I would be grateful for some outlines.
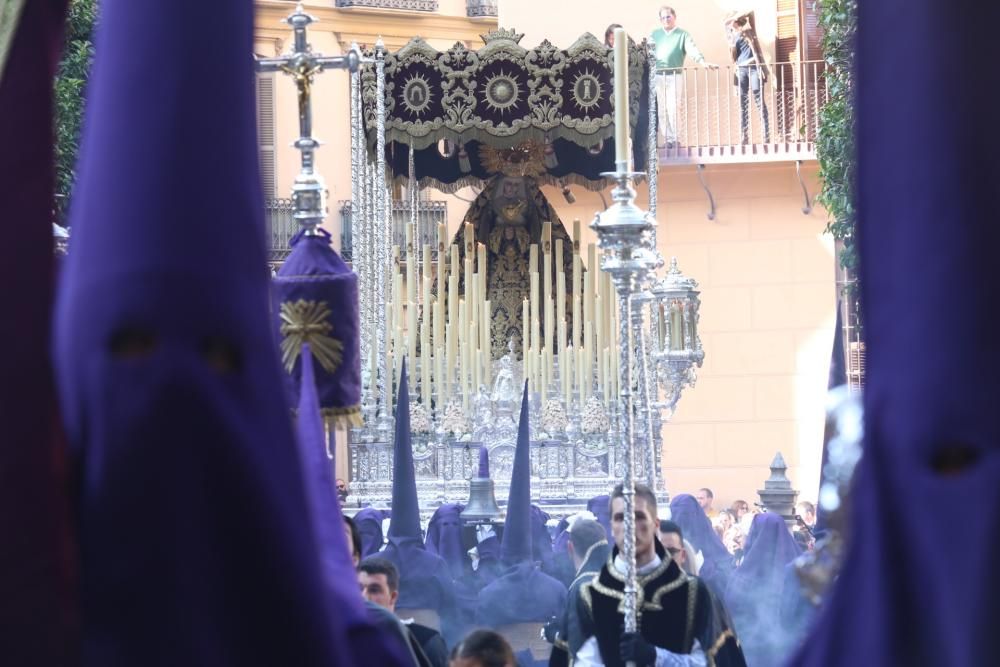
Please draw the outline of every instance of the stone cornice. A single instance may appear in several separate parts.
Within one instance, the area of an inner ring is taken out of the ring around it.
[[[362,8],[337,8],[330,5],[305,5],[305,11],[317,18],[318,23],[308,28],[312,32],[333,33],[342,49],[348,48],[352,42],[372,46],[380,36],[389,50],[398,50],[414,36],[453,43],[459,41],[476,48],[481,44],[480,35],[497,27],[496,17],[472,19],[466,16],[444,15],[439,13],[416,12]],[[276,0],[258,0],[255,4],[255,37],[257,41],[274,41],[279,52],[291,34],[290,28],[281,21],[294,10],[294,3]]]

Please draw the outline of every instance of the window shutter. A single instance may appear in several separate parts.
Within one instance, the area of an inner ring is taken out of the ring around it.
[[[822,32],[819,22],[819,13],[818,0],[802,0],[803,5],[802,10],[802,23],[804,51],[806,60],[823,60],[821,45]]]
[[[799,0],[777,0],[776,63],[785,63],[802,59],[799,46]],[[788,80],[785,85],[790,86],[792,82]]]
[[[263,195],[266,200],[273,200],[276,196],[275,112],[274,97],[274,78],[272,74],[257,75],[257,125],[259,148],[259,157]]]

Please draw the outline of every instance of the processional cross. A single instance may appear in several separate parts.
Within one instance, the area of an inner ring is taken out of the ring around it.
[[[314,153],[321,143],[312,136],[311,119],[311,87],[314,76],[329,68],[356,71],[361,63],[360,53],[353,49],[343,56],[324,56],[314,53],[307,40],[306,29],[309,24],[316,22],[316,18],[305,13],[302,4],[298,3],[294,12],[283,21],[292,26],[294,39],[293,53],[279,57],[258,59],[256,63],[257,70],[261,72],[282,72],[293,77],[298,91],[298,100],[300,135],[293,145],[301,151],[301,169],[292,187],[294,217],[307,235],[315,235],[326,214],[326,189],[322,177],[314,171]]]

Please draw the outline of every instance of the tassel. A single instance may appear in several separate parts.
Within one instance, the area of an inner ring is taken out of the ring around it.
[[[546,140],[543,151],[544,158],[543,159],[545,165],[548,169],[552,169],[558,166],[558,160],[552,143],[547,138]]]
[[[460,170],[464,173],[471,173],[471,165],[470,160],[468,154],[465,149],[465,145],[463,144],[459,147],[458,154]]]
[[[559,184],[561,187],[561,191],[567,203],[572,204],[576,203],[576,198],[569,186],[564,182],[560,180]]]

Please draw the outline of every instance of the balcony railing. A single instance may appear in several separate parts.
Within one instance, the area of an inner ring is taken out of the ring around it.
[[[280,265],[290,252],[290,241],[300,227],[293,216],[293,201],[289,198],[279,198],[265,201],[265,225],[268,248],[268,261],[273,265]],[[443,201],[421,201],[417,203],[416,215],[418,248],[426,243],[432,247],[432,255],[436,260],[437,252],[437,224],[447,222],[447,203]],[[394,200],[392,204],[391,243],[402,247],[405,243],[405,228],[412,218],[410,211],[412,206],[409,201]],[[352,260],[351,213],[351,201],[340,201],[339,206],[341,226],[341,255],[347,262]]]
[[[388,9],[404,11],[412,11],[433,12],[438,10],[438,0],[336,0],[336,7],[343,8],[369,8]]]
[[[824,61],[771,63],[767,81],[760,86],[762,109],[749,85],[755,77],[749,69],[732,65],[715,68],[692,67],[663,71],[657,75],[657,94],[676,120],[676,140],[659,148],[660,164],[713,163],[759,161],[814,160],[819,112],[828,99]],[[741,75],[748,82],[745,97],[734,83]],[[745,106],[745,119],[741,109]]]
[[[293,216],[293,201],[289,198],[278,198],[265,201],[265,225],[268,254],[268,261],[273,264],[280,264],[290,252],[290,240],[298,230],[298,225]]]
[[[426,244],[431,247],[432,258],[436,260],[437,254],[437,227],[439,223],[447,223],[447,201],[418,201],[416,208],[416,217],[417,231],[416,240],[418,249]],[[405,246],[405,227],[414,218],[411,214],[411,203],[407,200],[394,200],[392,204],[391,245]],[[351,235],[351,201],[340,201],[342,255],[347,260],[351,260],[353,241]]]
[[[467,10],[467,16],[471,18],[496,18],[498,15],[498,0],[466,0]]]

